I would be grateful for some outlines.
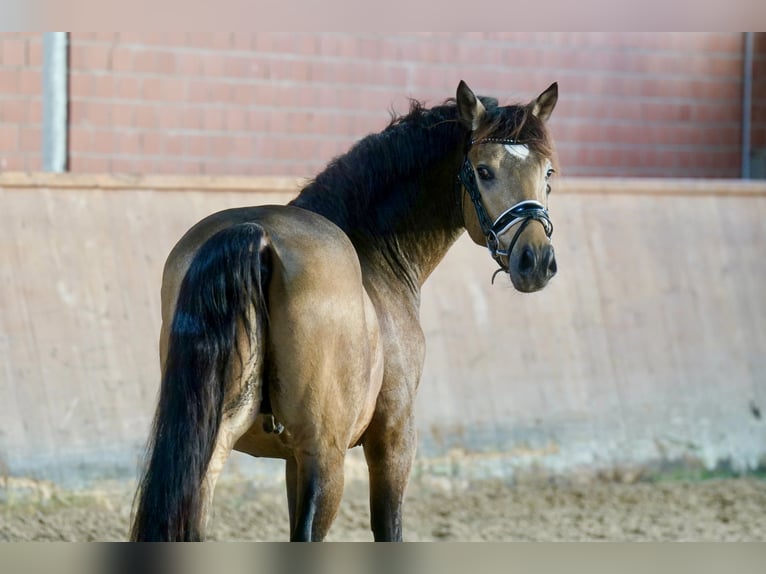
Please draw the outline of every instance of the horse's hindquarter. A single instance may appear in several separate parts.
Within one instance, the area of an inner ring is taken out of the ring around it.
[[[293,448],[314,449],[313,440],[328,441],[333,448],[344,449],[356,443],[370,420],[382,379],[383,359],[378,322],[374,307],[363,287],[360,264],[354,247],[342,231],[323,217],[299,209],[299,227],[279,225],[279,231],[273,238],[274,255],[279,264],[275,266],[269,289],[269,362],[274,369],[270,378],[272,406],[276,417],[284,425]]]
[[[278,422],[284,425],[285,431],[280,435],[264,433],[260,418],[237,444],[236,449],[258,456],[286,456],[295,448],[313,449],[321,447],[311,442],[321,440],[347,447],[357,442],[370,420],[382,379],[383,360],[378,323],[374,308],[363,286],[359,261],[352,244],[340,229],[323,217],[299,208],[279,206],[265,206],[226,210],[203,219],[185,234],[171,252],[165,265],[162,290],[163,324],[160,346],[163,363],[168,332],[181,282],[197,250],[218,231],[240,223],[251,222],[261,225],[267,234],[272,254],[270,280],[267,294],[269,313],[266,372],[271,407]]]

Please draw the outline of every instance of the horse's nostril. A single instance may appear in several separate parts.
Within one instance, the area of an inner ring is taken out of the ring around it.
[[[552,277],[556,274],[557,270],[557,265],[555,255],[552,246],[546,246],[544,253],[544,268],[546,271],[548,278]]]
[[[548,267],[549,276],[552,276],[556,274],[557,270],[557,265],[555,257],[552,257]]]
[[[530,246],[525,246],[523,250],[521,255],[519,259],[518,268],[519,272],[523,274],[527,274],[533,271],[535,267],[536,263],[536,256],[534,252]]]

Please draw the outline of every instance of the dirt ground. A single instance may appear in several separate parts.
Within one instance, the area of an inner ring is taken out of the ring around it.
[[[586,484],[510,484],[494,481],[455,484],[422,479],[412,484],[406,498],[404,527],[406,541],[575,541],[594,540],[617,541],[766,541],[766,480],[739,478],[693,482],[683,481],[621,483],[597,481]],[[124,541],[128,526],[132,493],[124,487],[105,491],[73,494],[58,492],[0,502],[0,541]],[[212,540],[285,541],[288,537],[286,502],[282,489],[273,486],[258,488],[247,482],[222,484],[218,490],[209,535]],[[368,525],[367,484],[356,479],[347,485],[341,510],[328,539],[335,541],[371,541]]]

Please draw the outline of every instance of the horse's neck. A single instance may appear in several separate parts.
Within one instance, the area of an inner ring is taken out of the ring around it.
[[[418,199],[412,208],[397,222],[396,230],[393,234],[354,241],[364,265],[372,273],[387,281],[400,281],[418,296],[422,285],[463,231],[462,210],[455,184],[460,159],[457,155],[444,161],[432,175],[423,178],[424,183],[420,186]]]

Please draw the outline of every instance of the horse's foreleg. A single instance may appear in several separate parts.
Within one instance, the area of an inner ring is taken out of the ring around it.
[[[416,432],[414,419],[410,413],[396,418],[388,418],[377,414],[365,435],[363,446],[369,470],[370,492],[371,527],[375,541],[402,541],[402,503],[416,449]]]
[[[344,487],[344,452],[331,450],[312,455],[303,453],[296,456],[295,472],[295,520],[291,520],[291,541],[323,541],[339,509]]]

